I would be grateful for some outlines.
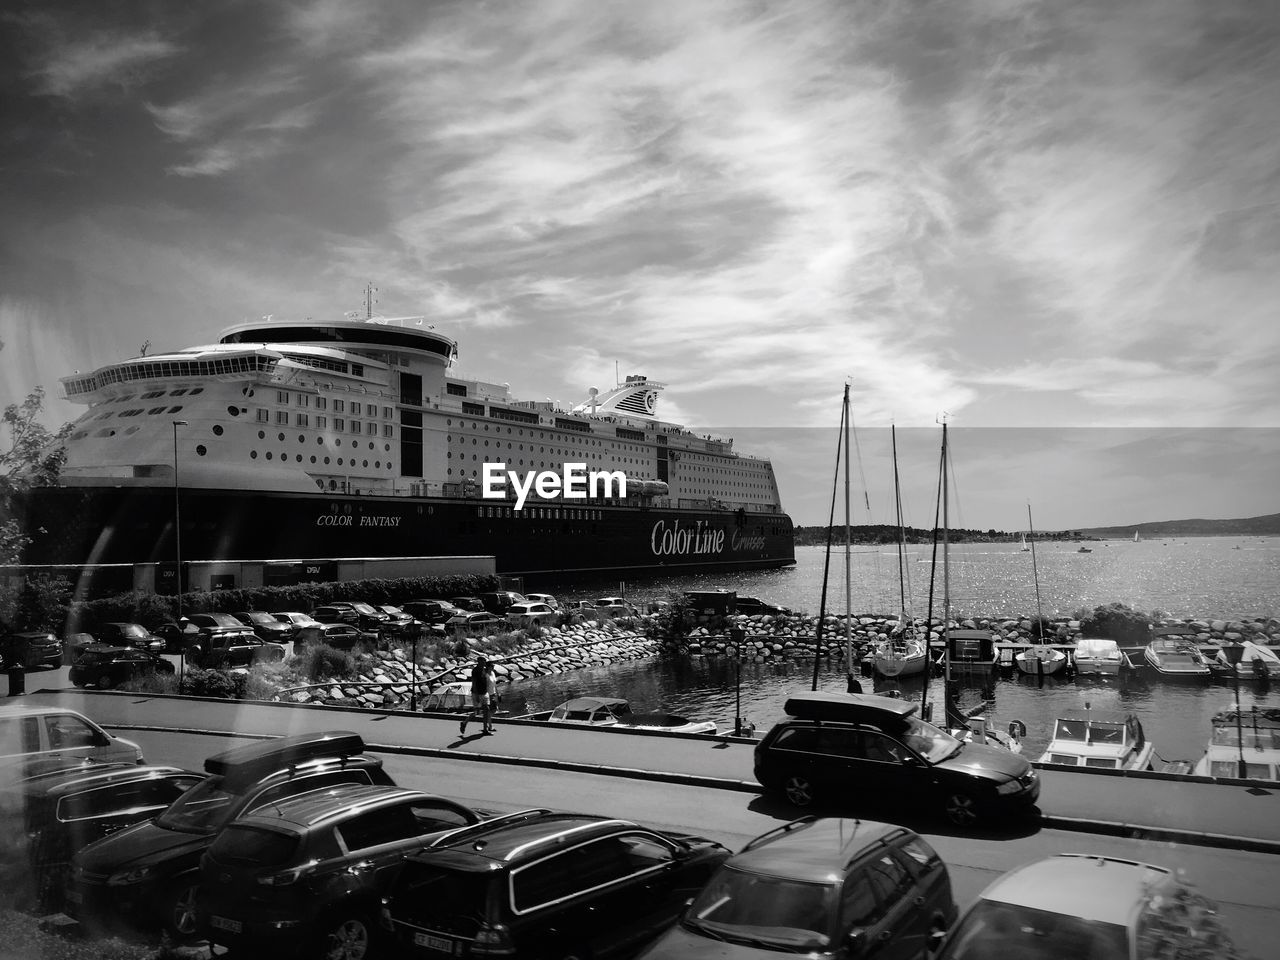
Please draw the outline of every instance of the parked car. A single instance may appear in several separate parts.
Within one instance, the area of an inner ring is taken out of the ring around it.
[[[598,957],[637,947],[658,934],[677,917],[687,899],[700,890],[730,851],[705,838],[656,830],[625,821],[578,814],[530,812],[467,828],[408,858],[383,902],[382,923],[394,938],[397,955],[408,957],[479,956]]]
[[[91,634],[83,632],[67,634],[63,639],[63,665],[72,665],[82,653],[92,645],[98,642]]]
[[[27,759],[44,754],[56,754],[67,757],[89,758],[105,762],[120,761],[132,764],[144,763],[142,749],[132,741],[113,736],[78,712],[58,707],[35,707],[0,705],[0,761]]]
[[[261,956],[365,957],[370,953],[381,898],[406,855],[416,853],[447,832],[479,822],[480,816],[461,804],[421,792],[388,786],[340,785],[258,808],[225,828],[202,858],[197,906],[198,926],[211,943]]]
[[[522,594],[512,591],[500,590],[481,593],[478,598],[486,611],[500,615],[514,604],[526,602],[526,598]]]
[[[1240,957],[1212,902],[1187,887],[1169,869],[1147,863],[1089,854],[1059,854],[1010,871],[988,886],[955,927],[936,956],[936,960],[976,960],[993,956],[1045,960],[1088,957],[1151,960],[1166,957],[1210,957],[1227,960]]]
[[[225,826],[243,814],[303,793],[348,783],[392,785],[379,759],[366,755],[362,738],[345,730],[317,734],[302,734],[238,747],[207,759],[203,767],[210,777],[182,795],[152,821],[132,826],[87,846],[73,857],[63,911],[91,928],[113,927],[118,921],[142,928],[161,927],[174,937],[186,939],[196,934],[195,896],[200,858]]]
[[[195,642],[200,632],[199,628],[188,619],[184,617],[182,623],[166,623],[156,628],[153,633],[165,641],[165,652],[172,654],[183,654],[189,646]]]
[[[284,659],[287,653],[282,644],[263,641],[251,632],[247,634],[220,633],[211,635],[189,647],[186,655],[189,661],[199,667],[245,667],[257,662],[277,662]]]
[[[445,623],[446,631],[451,633],[458,630],[466,632],[495,630],[507,626],[506,622],[502,617],[486,612],[464,612],[453,617]]]
[[[234,613],[233,616],[242,623],[250,627],[259,639],[270,642],[283,643],[288,642],[292,639],[294,631],[291,626],[280,622],[274,615],[263,611],[245,611]]]
[[[916,960],[935,947],[958,914],[947,868],[927,842],[910,830],[891,824],[835,818],[808,817],[779,827],[755,839],[723,864],[686,910],[680,922],[640,956],[642,960],[668,960],[696,956],[763,958],[781,953],[852,960],[873,956],[878,960]]]
[[[450,603],[461,612],[485,612],[485,606],[478,597],[456,597],[450,599]]]
[[[171,675],[175,672],[173,664],[159,656],[140,649],[102,644],[92,644],[82,653],[69,669],[69,679],[77,688],[91,684],[100,690],[107,690],[139,677],[161,674]]]
[[[322,623],[346,623],[364,632],[375,633],[384,628],[391,621],[387,614],[366,603],[343,601],[335,601],[317,608],[311,615]]]
[[[295,612],[281,612],[273,614],[277,621],[289,627],[291,639],[295,638],[300,630],[305,627],[318,626],[320,622],[307,613]]]
[[[77,850],[122,828],[152,818],[190,788],[205,778],[203,774],[168,766],[143,766],[134,764],[73,762],[63,769],[45,772],[10,784],[4,792],[0,807],[4,812],[3,829],[6,836],[18,838],[24,848],[19,855],[0,859],[0,881],[12,899],[43,914],[61,909],[63,887],[70,858]]]
[[[954,825],[967,826],[996,811],[1027,811],[1037,800],[1041,782],[1028,760],[1003,748],[963,742],[915,716],[917,704],[873,695],[814,692],[792,695],[783,706],[788,718],[775,725],[754,750],[754,774],[767,791],[781,793],[796,806],[808,806],[824,795],[842,802],[874,799],[885,804],[918,803],[939,808]]]
[[[581,600],[577,601],[567,601],[562,605],[566,611],[593,612],[597,610],[595,601]]]
[[[388,604],[379,604],[374,607],[388,616],[389,620],[384,629],[399,635],[405,635],[412,632],[418,624],[413,615],[399,607]]]
[[[791,612],[786,608],[772,604],[753,597],[738,596],[735,600],[735,610],[736,614],[755,615],[759,614],[768,615],[784,615]]]
[[[54,634],[42,631],[25,631],[7,633],[0,642],[0,655],[7,664],[19,663],[28,670],[42,665],[56,668],[62,665],[62,645]]]
[[[542,593],[530,593],[525,595],[527,602],[544,603],[557,613],[561,611],[561,607],[558,601],[553,595]]]
[[[318,643],[323,643],[340,650],[352,650],[365,636],[353,626],[343,623],[318,624],[301,628],[294,638],[295,649]]]
[[[429,625],[442,624],[462,611],[452,603],[442,600],[415,600],[403,604],[402,609],[420,622]]]
[[[504,617],[510,623],[519,627],[534,627],[544,625],[554,625],[556,613],[550,606],[544,603],[527,602],[515,604],[507,608]]]
[[[637,610],[622,597],[604,597],[595,599],[594,606],[596,611],[609,617],[627,617],[636,615]]]
[[[155,654],[165,653],[166,643],[164,639],[156,635],[139,623],[127,622],[107,622],[99,625],[94,634],[97,643],[119,647],[134,647]]]

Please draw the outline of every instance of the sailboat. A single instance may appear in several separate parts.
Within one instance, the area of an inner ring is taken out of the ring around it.
[[[1135,543],[1141,542],[1139,531],[1135,531],[1133,541]]]
[[[914,623],[909,620],[906,609],[905,564],[905,538],[902,515],[899,477],[896,450],[896,427],[891,427],[894,468],[899,580],[900,584],[900,612],[897,626],[889,638],[877,644],[873,650],[873,667],[876,673],[884,677],[893,678],[915,675],[924,672],[929,662],[927,645],[915,633]]]
[[[1021,552],[1028,552],[1031,548],[1028,546],[1027,537],[1024,532],[1021,537]]]
[[[1046,676],[1057,672],[1067,663],[1067,657],[1063,652],[1041,642],[1015,655],[1015,665],[1020,672],[1035,676]],[[1043,623],[1036,557],[1034,549],[1034,529],[1029,502],[1027,507],[1029,526],[1032,532],[1032,557],[1037,603],[1037,617],[1036,624],[1037,640],[1043,641]]]

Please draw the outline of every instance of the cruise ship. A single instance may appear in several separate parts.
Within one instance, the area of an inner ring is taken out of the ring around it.
[[[68,400],[88,405],[67,441],[61,486],[34,490],[26,505],[25,527],[35,537],[24,556],[25,563],[59,565],[168,563],[179,548],[182,561],[328,561],[345,558],[493,556],[498,573],[618,573],[770,568],[794,564],[792,523],[783,510],[770,461],[734,452],[732,440],[701,435],[659,418],[656,407],[665,384],[632,375],[608,391],[589,388],[582,403],[562,409],[550,401],[514,400],[507,385],[471,379],[457,372],[457,343],[421,318],[384,318],[368,315],[331,322],[264,319],[227,328],[215,343],[158,355],[142,355],[61,380]],[[522,477],[581,464],[588,473],[624,475],[626,485],[600,483],[584,498],[529,488],[527,497],[485,481],[486,462]]]

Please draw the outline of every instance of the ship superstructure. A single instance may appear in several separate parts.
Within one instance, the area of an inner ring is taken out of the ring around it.
[[[266,319],[230,327],[212,344],[130,359],[62,380],[68,400],[88,404],[67,442],[62,483],[86,496],[93,490],[134,491],[136,500],[180,486],[185,492],[234,496],[242,518],[247,496],[275,497],[277,507],[296,498],[339,515],[369,514],[374,505],[395,505],[380,526],[409,528],[408,504],[421,508],[411,515],[437,518],[417,531],[437,541],[438,554],[458,550],[494,553],[501,569],[527,569],[502,540],[512,531],[485,522],[487,536],[477,533],[478,520],[560,521],[566,526],[643,513],[643,558],[621,551],[619,569],[681,561],[767,565],[792,562],[791,533],[769,460],[734,453],[732,440],[697,434],[656,416],[663,383],[632,375],[603,394],[592,387],[585,401],[564,410],[553,402],[513,399],[508,385],[465,377],[457,368],[458,344],[421,319],[368,317],[327,322]],[[580,462],[589,471],[619,471],[627,477],[627,496],[587,502],[532,496],[523,512],[514,509],[515,496],[497,501],[480,496],[485,463],[503,463],[511,471],[552,471]],[[272,551],[289,556],[343,556],[342,545],[305,542],[281,534]],[[253,555],[240,531],[204,537],[204,549],[217,557]],[[158,528],[129,549],[96,541],[90,555],[163,554]],[[579,569],[595,550],[581,550],[582,537],[569,537],[563,558],[552,551],[542,560],[556,569]],[[694,554],[699,545],[720,529],[724,546],[712,556]],[[60,559],[37,543],[31,555],[41,562],[86,562]],[[471,504],[466,521],[457,520],[459,503]],[[388,542],[388,556],[412,545]]]

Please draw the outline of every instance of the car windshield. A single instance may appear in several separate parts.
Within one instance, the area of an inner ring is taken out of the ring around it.
[[[164,828],[181,832],[212,835],[229,819],[237,796],[223,788],[223,777],[213,777],[193,787],[176,800],[161,814],[157,817],[155,823]]]
[[[399,616],[403,614],[403,611],[399,608],[392,605],[380,605],[379,608],[381,611],[394,616]]]
[[[712,879],[690,906],[685,915],[685,925],[715,938],[792,950],[813,950],[826,948],[832,941],[836,902],[835,884],[806,882],[785,878],[764,876],[724,866]]]
[[[263,624],[274,624],[276,621],[270,615],[263,612],[254,612],[246,614],[247,618],[253,622]]]
[[[139,624],[125,624],[120,627],[120,635],[125,638],[132,639],[140,639],[148,637],[147,631]]]
[[[906,717],[904,721],[904,728],[898,734],[903,743],[932,763],[937,763],[958,752],[962,746],[961,742],[947,733],[929,723],[914,717]]]
[[[379,612],[367,604],[357,602],[352,604],[352,609],[361,614],[366,615],[373,615]]]
[[[983,960],[995,956],[1005,956],[1022,960],[1055,960],[1062,957],[1071,957],[1075,960],[1128,960],[1130,954],[1126,929],[1120,925],[993,901],[980,901],[959,925],[942,956],[949,960]]]

